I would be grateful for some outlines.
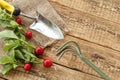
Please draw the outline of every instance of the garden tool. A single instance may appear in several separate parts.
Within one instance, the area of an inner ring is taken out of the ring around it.
[[[68,41],[66,42],[62,45],[56,50],[57,55],[59,55],[59,56],[58,60],[62,58],[61,57],[65,54],[63,53],[70,52],[71,52],[79,56],[79,58],[83,61],[90,67],[94,70],[105,80],[113,80],[99,68],[93,63],[85,56],[83,55],[85,54],[82,54],[79,46],[77,42],[73,41]]]
[[[36,20],[31,24],[33,25],[30,25],[30,29],[36,30],[37,31],[48,37],[55,39],[63,39],[64,37],[62,32],[58,26],[54,23],[48,19],[43,15],[41,14],[37,11],[35,12],[37,12],[37,16],[33,17],[25,14],[22,12],[21,12],[20,8],[14,6],[3,0],[0,0],[0,7],[4,8],[5,9],[11,14],[15,16],[16,16],[20,15],[28,18]]]

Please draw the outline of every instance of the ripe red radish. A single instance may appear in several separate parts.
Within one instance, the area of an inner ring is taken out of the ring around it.
[[[27,36],[25,37],[29,39],[32,38],[32,31],[27,31],[25,36]]]
[[[44,48],[43,48],[39,46],[35,48],[34,53],[39,56],[39,55],[43,55],[44,51]]]
[[[25,71],[29,71],[31,68],[31,64],[28,63],[24,65],[24,69]]]
[[[18,17],[15,19],[17,23],[21,25],[22,23],[22,21],[20,17]]]
[[[43,65],[45,68],[50,68],[53,64],[52,60],[48,58],[46,58],[45,60],[44,58]]]

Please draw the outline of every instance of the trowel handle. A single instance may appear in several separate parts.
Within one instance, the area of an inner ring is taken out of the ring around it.
[[[0,0],[0,7],[6,9],[9,13],[14,15],[17,16],[20,14],[21,10],[19,8],[15,7],[7,2],[3,0]]]

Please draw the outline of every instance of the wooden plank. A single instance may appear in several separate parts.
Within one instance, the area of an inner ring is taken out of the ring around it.
[[[90,42],[75,38],[70,36],[66,36],[64,40],[58,42],[58,43],[51,45],[54,47],[52,48],[48,48],[48,50],[46,50],[46,55],[52,58],[53,60],[54,58],[54,61],[65,66],[75,69],[79,70],[92,75],[98,76],[98,74],[94,71],[82,61],[81,61],[79,57],[73,54],[69,54],[71,53],[69,52],[65,54],[64,55],[62,59],[59,62],[55,59],[57,59],[57,56],[54,56],[56,52],[55,53],[56,48],[57,48],[63,43],[66,41],[71,40],[75,41],[80,45],[82,53],[84,53],[85,56],[97,66],[101,69],[114,80],[118,80],[120,79],[119,75],[120,71],[120,57],[119,59],[120,55],[120,52],[115,51],[111,49],[103,47],[104,46],[100,46],[96,44],[90,43]]]
[[[12,71],[7,75],[3,76],[1,73],[0,76],[2,76],[4,80],[6,79],[7,80],[22,80],[20,79],[25,80],[47,80],[41,76],[37,76],[32,74],[26,73],[19,71]],[[0,78],[0,80],[1,80],[1,79]]]
[[[79,79],[80,80],[85,80],[83,79],[88,80],[92,80],[90,79],[94,80],[92,79],[97,80],[104,80],[102,79],[98,77],[97,77],[87,74],[77,71],[72,70],[65,67],[60,66],[55,64],[54,66],[56,67],[56,71],[54,68],[51,68],[47,69],[42,66],[43,65],[38,64],[33,66],[35,67],[33,68],[32,69],[30,72],[26,72],[22,69],[24,68],[18,68],[15,72],[14,70],[9,73],[6,75],[5,76],[1,75],[2,77],[7,79],[10,80],[22,80],[20,79],[25,80],[75,80]],[[88,77],[85,77],[86,76]]]
[[[100,17],[114,22],[119,23],[120,23],[120,13],[119,15],[120,11],[120,5],[118,4],[120,4],[119,0],[65,0],[67,1],[61,0],[48,0],[51,1],[56,2],[69,7],[83,12],[93,15],[97,17]]]
[[[0,76],[0,80],[7,80],[7,79]]]
[[[86,5],[85,4],[84,0],[83,3],[84,1],[84,5],[82,3],[82,0],[74,0],[73,2],[68,0],[64,1],[60,0],[49,0],[54,7],[58,12],[67,24],[68,27],[70,31],[69,34],[70,35],[86,40],[103,46],[111,48],[115,50],[116,50],[120,51],[120,33],[119,35],[120,31],[120,25],[118,24],[105,19],[101,18],[97,16],[93,16],[92,13],[90,14],[83,12],[89,10],[90,9],[88,8],[85,9],[89,9],[88,10],[84,10],[84,11],[80,10],[81,9],[85,7],[83,6],[88,6],[87,5],[87,2]],[[77,4],[76,5],[80,4],[79,5],[79,6],[73,7],[73,5]],[[81,8],[79,9],[78,9],[78,7],[79,7]],[[68,5],[67,3],[68,1]],[[102,17],[104,17],[103,15]],[[115,15],[114,16],[115,18]]]

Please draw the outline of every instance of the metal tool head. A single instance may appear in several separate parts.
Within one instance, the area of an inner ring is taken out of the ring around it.
[[[35,21],[30,25],[30,29],[36,30],[37,31],[48,37],[55,39],[64,39],[64,37],[62,32],[58,26],[51,21],[49,20],[44,16],[37,12],[37,16]]]

